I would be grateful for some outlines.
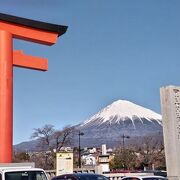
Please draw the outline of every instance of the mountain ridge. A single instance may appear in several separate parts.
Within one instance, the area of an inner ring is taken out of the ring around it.
[[[111,147],[118,145],[122,140],[122,135],[126,135],[130,136],[132,141],[135,141],[132,139],[137,139],[138,137],[142,139],[143,136],[148,136],[150,135],[155,137],[162,133],[162,124],[161,115],[147,108],[145,108],[129,101],[125,100],[117,100],[104,108],[86,120],[79,124],[74,126],[76,130],[83,132],[85,134],[81,138],[81,145],[85,147],[93,146],[97,147],[104,143]],[[77,146],[78,140],[78,136],[74,136],[74,142],[74,146]],[[29,149],[31,145],[27,145],[23,143],[23,148]],[[18,149],[22,149],[20,145],[17,145]],[[34,140],[32,144],[35,144]]]

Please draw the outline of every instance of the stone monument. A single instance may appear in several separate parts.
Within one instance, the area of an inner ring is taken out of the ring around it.
[[[109,172],[110,171],[109,166],[109,154],[107,154],[106,145],[107,144],[103,144],[102,147],[102,153],[103,154],[99,155],[98,160],[99,165],[101,168],[102,172]]]
[[[164,141],[165,149],[166,162],[167,172],[168,179],[173,180],[180,179],[180,87],[172,86],[166,86],[168,87],[163,87],[160,89],[161,105],[162,116],[163,128]]]

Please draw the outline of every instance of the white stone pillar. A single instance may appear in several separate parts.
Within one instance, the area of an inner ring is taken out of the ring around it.
[[[164,143],[165,147],[166,165],[167,169],[167,173],[168,179],[173,180],[180,180],[180,87],[170,86],[166,86],[168,87],[163,87],[160,89],[161,105],[162,118],[163,126]]]
[[[106,144],[102,144],[102,155],[107,155]]]

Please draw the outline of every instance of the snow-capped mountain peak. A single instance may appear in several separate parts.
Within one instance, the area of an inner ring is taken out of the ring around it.
[[[156,113],[151,110],[138,105],[126,100],[118,100],[114,102],[106,107],[96,114],[82,123],[81,126],[83,126],[93,122],[99,120],[100,125],[101,124],[106,122],[113,123],[115,120],[117,124],[120,121],[125,121],[126,119],[130,119],[132,122],[133,124],[134,119],[139,119],[141,122],[143,118],[148,120],[149,121],[155,120],[160,124],[162,124],[161,119],[162,118],[160,114]]]
[[[118,100],[109,105],[90,118],[75,127],[79,130],[85,134],[82,137],[83,143],[87,146],[94,144],[95,145],[99,145],[104,143],[110,145],[117,144],[121,143],[123,135],[129,135],[131,143],[137,143],[139,138],[153,136],[153,138],[159,137],[162,133],[162,126],[161,115],[158,114],[149,109],[143,107],[126,100]]]

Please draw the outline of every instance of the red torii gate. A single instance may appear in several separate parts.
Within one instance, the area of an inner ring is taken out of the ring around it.
[[[64,26],[47,23],[18,17],[0,13],[0,163],[12,163],[13,143],[13,66],[27,68],[44,71],[48,70],[48,64],[47,59],[25,55],[22,50],[17,51],[13,51],[13,38],[24,40],[46,45],[51,45],[55,44],[59,36],[65,33],[67,29],[67,26]]]

